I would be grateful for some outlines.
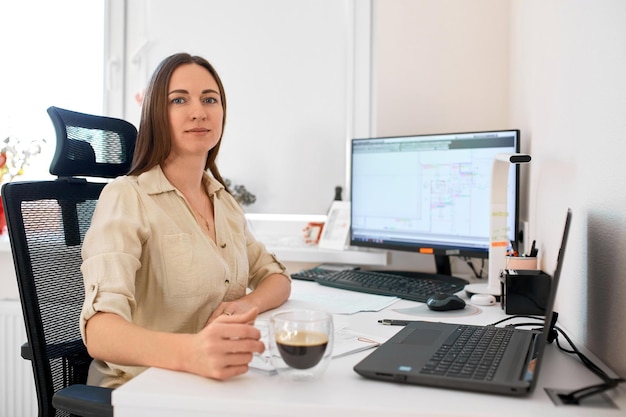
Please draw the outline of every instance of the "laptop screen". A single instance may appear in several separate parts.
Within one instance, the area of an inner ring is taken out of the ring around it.
[[[557,259],[557,264],[552,278],[550,294],[546,308],[546,312],[544,326],[541,337],[536,338],[535,343],[535,349],[533,349],[533,356],[528,365],[525,376],[531,383],[533,388],[538,379],[532,377],[538,373],[542,361],[538,359],[543,358],[543,352],[547,344],[550,335],[556,322],[557,313],[554,312],[554,305],[558,288],[568,236],[571,222],[572,212],[570,208],[567,211],[562,240]]]

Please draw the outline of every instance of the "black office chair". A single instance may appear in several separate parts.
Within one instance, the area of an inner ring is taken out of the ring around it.
[[[1,191],[2,195],[28,341],[22,348],[21,356],[32,361],[40,417],[61,416],[112,416],[111,389],[85,385],[91,359],[80,337],[79,318],[84,298],[84,288],[81,270],[81,248],[84,235],[90,224],[95,205],[106,182],[95,182],[82,177],[112,178],[129,172],[137,131],[133,125],[123,120],[79,113],[50,106],[48,111],[56,131],[57,144],[50,170],[59,179],[46,181],[13,182],[4,184]]]

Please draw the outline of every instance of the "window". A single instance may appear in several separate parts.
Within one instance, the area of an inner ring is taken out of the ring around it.
[[[36,0],[25,2],[13,0],[3,2],[0,6],[0,57],[3,75],[0,79],[0,141],[11,135],[24,141],[46,139],[41,153],[33,158],[22,179],[39,179],[49,177],[48,169],[56,144],[54,130],[46,111],[49,106],[56,106],[87,113],[102,114],[103,106],[104,74],[103,76],[105,0]]]

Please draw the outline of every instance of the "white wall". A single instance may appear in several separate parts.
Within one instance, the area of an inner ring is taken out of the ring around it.
[[[140,109],[134,96],[143,90],[157,64],[165,57],[176,52],[187,52],[205,57],[216,67],[225,86],[228,109],[227,121],[218,163],[224,177],[244,186],[258,197],[248,212],[325,214],[334,196],[335,185],[345,186],[346,143],[356,127],[352,121],[363,119],[354,114],[361,106],[353,100],[356,81],[369,88],[369,63],[367,54],[358,54],[361,42],[369,47],[369,1],[337,0],[209,0],[205,1],[189,0],[139,0],[127,2],[125,23],[120,21],[125,14],[113,14],[109,22],[112,31],[107,58],[121,64],[118,72],[112,72],[114,89],[109,91],[107,108],[110,114],[121,113],[123,117],[138,126]],[[355,69],[367,72],[364,82],[355,77]],[[120,0],[111,0],[112,10],[120,12]],[[120,27],[126,31],[125,42],[118,42]],[[355,59],[365,59],[365,65],[358,64]]]
[[[377,0],[374,11],[374,74],[373,85],[376,135],[380,136],[489,130],[513,128],[508,117],[509,60],[509,2],[498,0],[475,0],[471,1],[447,0],[439,1],[425,0]]]
[[[626,151],[626,26],[626,3],[622,0],[599,0],[592,3],[582,0],[515,0],[512,8],[511,91],[511,120],[527,134],[533,159],[530,171],[529,195],[531,228],[546,255],[544,269],[553,268],[565,207],[572,207],[574,216],[562,281],[563,285],[557,301],[561,321],[595,353],[600,356],[622,375],[626,375],[626,303],[622,302],[626,295],[626,256],[626,193],[622,191],[626,177],[622,168]]]

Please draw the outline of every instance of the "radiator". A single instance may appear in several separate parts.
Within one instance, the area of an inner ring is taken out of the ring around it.
[[[20,304],[18,300],[0,300],[0,417],[33,417],[38,415],[36,394],[31,364],[20,356],[20,347],[26,341],[26,337]]]

